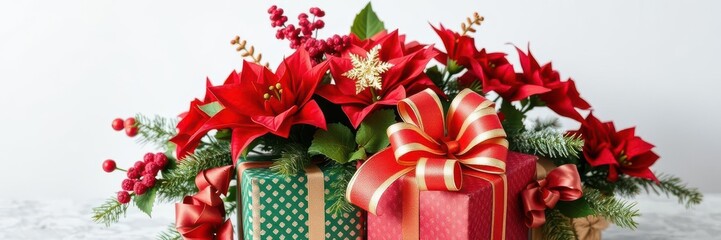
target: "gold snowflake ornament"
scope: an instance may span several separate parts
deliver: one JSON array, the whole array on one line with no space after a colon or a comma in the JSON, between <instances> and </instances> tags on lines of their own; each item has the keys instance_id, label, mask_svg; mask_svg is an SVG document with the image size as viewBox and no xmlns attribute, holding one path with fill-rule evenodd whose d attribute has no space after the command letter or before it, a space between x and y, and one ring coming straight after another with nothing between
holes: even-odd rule
<instances>
[{"instance_id":1,"label":"gold snowflake ornament","mask_svg":"<svg viewBox=\"0 0 721 240\"><path fill-rule=\"evenodd\" d=\"M381 61L378 57L378 53L381 47L380 45L377 45L370 50L365 58L359 56L354 54L350 54L352 64L353 68L342 75L356 81L356 95L369 87L381 90L382 88L382 80L380 75L390 69L394 65L389 63Z\"/></svg>"}]
</instances>

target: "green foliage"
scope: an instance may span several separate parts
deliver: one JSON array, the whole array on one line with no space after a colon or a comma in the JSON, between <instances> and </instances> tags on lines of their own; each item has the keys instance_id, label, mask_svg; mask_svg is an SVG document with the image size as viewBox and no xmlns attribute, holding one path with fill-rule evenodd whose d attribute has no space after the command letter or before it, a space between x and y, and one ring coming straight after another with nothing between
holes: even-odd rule
<instances>
[{"instance_id":1,"label":"green foliage","mask_svg":"<svg viewBox=\"0 0 721 240\"><path fill-rule=\"evenodd\" d=\"M360 148L366 150L361 154L365 156L365 152L372 153L376 153L389 145L389 140L386 131L388 127L396 122L395 117L395 112L390 109L385 109L383 110L379 110L368 116L360 125L355 140L359 147Z\"/></svg>"},{"instance_id":2,"label":"green foliage","mask_svg":"<svg viewBox=\"0 0 721 240\"><path fill-rule=\"evenodd\" d=\"M559 211L555 209L548 209L545 211L546 219L546 223L542 226L542 230L544 234L544 239L549 240L573 240L577 239L575 231L573 227L570 219L566 217Z\"/></svg>"},{"instance_id":3,"label":"green foliage","mask_svg":"<svg viewBox=\"0 0 721 240\"><path fill-rule=\"evenodd\" d=\"M384 23L379 19L377 15L373 10L370 1L356 16L351 27L351 32L362 40L367 39L384 30L385 30Z\"/></svg>"},{"instance_id":4,"label":"green foliage","mask_svg":"<svg viewBox=\"0 0 721 240\"><path fill-rule=\"evenodd\" d=\"M440 71L437 65L432 66L426 69L426 74L432 81L436 86L440 88L443 86L444 82L444 73Z\"/></svg>"},{"instance_id":5,"label":"green foliage","mask_svg":"<svg viewBox=\"0 0 721 240\"><path fill-rule=\"evenodd\" d=\"M320 129L315 132L310 148L307 151L312 155L323 155L339 163L345 163L354 159L350 159L351 154L356 150L356 144L354 140L353 134L349 128L344 125L337 123L327 125L328 129L327 131Z\"/></svg>"},{"instance_id":6,"label":"green foliage","mask_svg":"<svg viewBox=\"0 0 721 240\"><path fill-rule=\"evenodd\" d=\"M589 216L594 214L594 211L591 209L589 204L585 197L582 197L574 201L559 201L555 207L557 209L564 215L569 218L577 218Z\"/></svg>"},{"instance_id":7,"label":"green foliage","mask_svg":"<svg viewBox=\"0 0 721 240\"><path fill-rule=\"evenodd\" d=\"M620 227L634 229L639 225L633 218L640 216L639 210L635 209L636 203L629 202L615 198L614 196L604 195L596 189L590 188L584 188L584 196L587 200L591 208L597 215L605 218L609 221Z\"/></svg>"},{"instance_id":8,"label":"green foliage","mask_svg":"<svg viewBox=\"0 0 721 240\"><path fill-rule=\"evenodd\" d=\"M686 208L690 208L691 206L700 204L703 198L703 194L696 188L690 188L679 178L672 175L662 173L657 175L659 183L649 180L637 178L626 178L626 181L630 181L641 188L647 193L653 192L657 195L665 194L666 197L673 196L677 198L679 203L684 205Z\"/></svg>"},{"instance_id":9,"label":"green foliage","mask_svg":"<svg viewBox=\"0 0 721 240\"><path fill-rule=\"evenodd\" d=\"M106 226L109 226L114 223L118 222L121 216L125 217L128 208L128 204L122 204L116 200L116 198L112 197L107 199L103 204L97 207L93 208L93 214L92 218L94 222L98 223L102 223Z\"/></svg>"},{"instance_id":10,"label":"green foliage","mask_svg":"<svg viewBox=\"0 0 721 240\"><path fill-rule=\"evenodd\" d=\"M356 208L348 202L345 197L346 189L351 178L356 170L354 164L356 163L348 163L344 164L333 164L330 170L329 175L333 175L338 176L335 181L330 184L330 193L327 197L328 201L332 202L328 209L332 214L340 214L353 211Z\"/></svg>"},{"instance_id":11,"label":"green foliage","mask_svg":"<svg viewBox=\"0 0 721 240\"><path fill-rule=\"evenodd\" d=\"M183 239L179 232L177 230L176 226L173 224L169 224L169 226L162 232L156 237L156 240L181 240Z\"/></svg>"},{"instance_id":12,"label":"green foliage","mask_svg":"<svg viewBox=\"0 0 721 240\"><path fill-rule=\"evenodd\" d=\"M500 111L504 115L504 119L502 122L504 129L509 137L512 137L524 131L524 126L523 122L525 118L525 116L523 112L515 107L511 102L504 99L501 104Z\"/></svg>"},{"instance_id":13,"label":"green foliage","mask_svg":"<svg viewBox=\"0 0 721 240\"><path fill-rule=\"evenodd\" d=\"M136 138L138 143L143 144L153 143L157 147L167 149L167 144L170 139L176 135L176 130L177 120L160 116L148 117L144 115L138 114L135 117L138 130L138 134Z\"/></svg>"},{"instance_id":14,"label":"green foliage","mask_svg":"<svg viewBox=\"0 0 721 240\"><path fill-rule=\"evenodd\" d=\"M145 213L149 216L151 216L153 206L155 202L158 189L158 187L156 186L149 189L142 195L137 195L133 197L134 199L135 204L141 211Z\"/></svg>"},{"instance_id":15,"label":"green foliage","mask_svg":"<svg viewBox=\"0 0 721 240\"><path fill-rule=\"evenodd\" d=\"M207 146L186 157L176 165L177 167L163 174L163 178L157 183L159 187L158 192L158 196L161 201L168 202L175 202L179 201L185 196L194 194L198 191L194 183L195 176L203 170L232 164L230 150L227 144L215 143Z\"/></svg>"},{"instance_id":16,"label":"green foliage","mask_svg":"<svg viewBox=\"0 0 721 240\"><path fill-rule=\"evenodd\" d=\"M544 118L546 119L536 118L534 119L532 125L531 123L532 128L530 128L534 131L539 131L547 129L559 129L562 127L560 122L558 118L553 117L551 118Z\"/></svg>"},{"instance_id":17,"label":"green foliage","mask_svg":"<svg viewBox=\"0 0 721 240\"><path fill-rule=\"evenodd\" d=\"M202 105L199 106L199 109L211 117L218 113L219 112L223 109L223 106L217 101L215 101L210 103Z\"/></svg>"},{"instance_id":18,"label":"green foliage","mask_svg":"<svg viewBox=\"0 0 721 240\"><path fill-rule=\"evenodd\" d=\"M559 130L548 128L540 130L532 130L526 131L513 135L509 138L510 146L511 150L548 158L570 158L577 159L583 147L584 143L583 139L578 136L567 134Z\"/></svg>"},{"instance_id":19,"label":"green foliage","mask_svg":"<svg viewBox=\"0 0 721 240\"><path fill-rule=\"evenodd\" d=\"M276 159L270 169L279 174L285 176L291 176L303 171L305 167L310 163L311 159L307 149L298 144L288 144L283 147L282 153L279 158Z\"/></svg>"}]
</instances>

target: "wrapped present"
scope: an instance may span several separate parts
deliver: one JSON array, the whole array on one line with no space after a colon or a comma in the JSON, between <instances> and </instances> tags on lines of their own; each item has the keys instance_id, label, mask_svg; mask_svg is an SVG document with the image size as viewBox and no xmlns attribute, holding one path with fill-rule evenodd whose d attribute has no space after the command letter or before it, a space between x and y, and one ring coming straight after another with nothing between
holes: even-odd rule
<instances>
[{"instance_id":1,"label":"wrapped present","mask_svg":"<svg viewBox=\"0 0 721 240\"><path fill-rule=\"evenodd\" d=\"M330 183L339 177L329 173L327 169L318 167L314 165L306 167L305 172L289 177L282 176L268 169L270 162L240 162L237 167L238 177L241 181L238 191L240 205L238 209L238 235L243 239L361 239L363 235L362 228L361 210L356 209L351 212L339 214L332 214L327 208L331 204L326 197L329 193Z\"/></svg>"},{"instance_id":2,"label":"wrapped present","mask_svg":"<svg viewBox=\"0 0 721 240\"><path fill-rule=\"evenodd\" d=\"M371 156L358 170L349 183L347 197L351 203L369 211L369 239L490 239L494 240L528 238L528 231L524 224L520 193L535 178L535 157L511 153L509 158L506 134L496 113L493 102L466 88L454 98L446 113L436 92L426 90L398 102L398 111L403 121L392 125L387 130L391 147Z\"/></svg>"},{"instance_id":3,"label":"wrapped present","mask_svg":"<svg viewBox=\"0 0 721 240\"><path fill-rule=\"evenodd\" d=\"M492 185L486 181L474 177L466 176L463 180L464 187L458 192L438 191L420 191L419 217L420 239L489 239L491 233L492 201ZM507 159L506 177L508 186L505 239L526 239L528 235L528 229L524 223L524 215L520 200L519 193L535 178L536 156L510 152ZM383 199L378 206L378 215L368 214L368 239L402 239L403 222L409 220L403 219L402 190L407 181L397 181L390 186Z\"/></svg>"},{"instance_id":4,"label":"wrapped present","mask_svg":"<svg viewBox=\"0 0 721 240\"><path fill-rule=\"evenodd\" d=\"M600 240L602 235L602 231L609 227L609 224L604 217L590 215L585 217L571 219L573 228L576 233L579 240ZM549 159L541 158L537 162L536 179L540 181L547 178L547 176L557 168ZM546 238L543 232L540 228L535 228L531 230L531 240L537 240L546 239Z\"/></svg>"}]
</instances>

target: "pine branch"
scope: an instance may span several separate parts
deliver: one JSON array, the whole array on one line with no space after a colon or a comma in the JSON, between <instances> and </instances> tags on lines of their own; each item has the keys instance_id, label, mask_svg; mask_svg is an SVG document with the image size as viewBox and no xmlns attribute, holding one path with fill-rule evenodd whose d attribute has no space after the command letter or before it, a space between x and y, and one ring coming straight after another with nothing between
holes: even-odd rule
<instances>
[{"instance_id":1,"label":"pine branch","mask_svg":"<svg viewBox=\"0 0 721 240\"><path fill-rule=\"evenodd\" d=\"M668 197L673 196L677 198L679 203L684 205L686 208L690 208L691 206L700 204L703 198L703 194L696 188L690 188L679 178L669 174L662 173L657 175L658 183L650 180L637 178L629 178L629 180L635 183L647 193L653 192L657 195L665 194Z\"/></svg>"},{"instance_id":2,"label":"pine branch","mask_svg":"<svg viewBox=\"0 0 721 240\"><path fill-rule=\"evenodd\" d=\"M281 155L273 164L270 168L273 171L281 175L286 176L290 176L295 175L303 171L304 168L309 164L311 159L307 149L298 144L286 144L281 153Z\"/></svg>"},{"instance_id":3,"label":"pine branch","mask_svg":"<svg viewBox=\"0 0 721 240\"><path fill-rule=\"evenodd\" d=\"M558 118L552 117L550 118L544 118L546 119L537 118L533 120L532 127L533 131L539 131L550 128L555 129L559 129L561 128L561 124Z\"/></svg>"},{"instance_id":4,"label":"pine branch","mask_svg":"<svg viewBox=\"0 0 721 240\"><path fill-rule=\"evenodd\" d=\"M574 229L571 224L571 220L565 216L559 211L554 209L549 209L545 211L546 217L546 223L542 227L544 239L549 240L575 240L577 237Z\"/></svg>"},{"instance_id":5,"label":"pine branch","mask_svg":"<svg viewBox=\"0 0 721 240\"><path fill-rule=\"evenodd\" d=\"M170 224L167 229L160 233L159 234L156 238L158 240L181 240L183 239L179 232L178 232L176 227L174 224Z\"/></svg>"},{"instance_id":6,"label":"pine branch","mask_svg":"<svg viewBox=\"0 0 721 240\"><path fill-rule=\"evenodd\" d=\"M176 202L180 200L185 196L195 194L198 190L194 183L195 176L203 170L232 164L230 150L227 145L219 143L213 143L195 153L188 156L178 163L177 167L170 170L167 174L163 174L163 179L159 181L160 187L158 192L158 196L161 201L170 202Z\"/></svg>"},{"instance_id":7,"label":"pine branch","mask_svg":"<svg viewBox=\"0 0 721 240\"><path fill-rule=\"evenodd\" d=\"M329 175L333 175L336 176L336 180L330 184L330 193L327 199L332 202L328 208L331 214L340 214L353 211L356 208L348 202L345 197L345 193L349 182L355 171L355 167L352 165L356 163L354 162L350 163L342 164L334 164L329 171Z\"/></svg>"},{"instance_id":8,"label":"pine branch","mask_svg":"<svg viewBox=\"0 0 721 240\"><path fill-rule=\"evenodd\" d=\"M639 210L635 209L636 203L621 200L611 196L602 195L598 190L591 188L584 188L584 196L587 200L591 208L595 211L597 215L601 216L620 227L632 229L637 228L638 224L633 218L640 216Z\"/></svg>"},{"instance_id":9,"label":"pine branch","mask_svg":"<svg viewBox=\"0 0 721 240\"><path fill-rule=\"evenodd\" d=\"M577 159L584 143L580 137L573 135L566 134L561 131L549 128L546 128L539 131L526 131L510 136L511 150L540 156L548 158L572 158Z\"/></svg>"},{"instance_id":10,"label":"pine branch","mask_svg":"<svg viewBox=\"0 0 721 240\"><path fill-rule=\"evenodd\" d=\"M94 222L98 223L102 223L108 226L119 221L120 217L125 217L128 208L128 204L122 204L112 197L107 199L105 203L97 207L93 208L93 214L92 218Z\"/></svg>"},{"instance_id":11,"label":"pine branch","mask_svg":"<svg viewBox=\"0 0 721 240\"><path fill-rule=\"evenodd\" d=\"M176 130L177 120L158 116L150 117L140 114L135 115L138 129L137 143L143 144L152 143L161 148L165 148L168 141L176 135Z\"/></svg>"}]
</instances>

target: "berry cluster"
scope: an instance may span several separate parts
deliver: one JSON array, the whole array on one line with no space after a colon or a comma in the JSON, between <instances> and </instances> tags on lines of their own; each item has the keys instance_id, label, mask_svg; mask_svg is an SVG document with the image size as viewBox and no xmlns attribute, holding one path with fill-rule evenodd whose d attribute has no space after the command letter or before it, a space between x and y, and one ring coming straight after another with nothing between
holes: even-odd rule
<instances>
[{"instance_id":1,"label":"berry cluster","mask_svg":"<svg viewBox=\"0 0 721 240\"><path fill-rule=\"evenodd\" d=\"M302 46L308 51L311 57L316 60L322 60L324 54L339 56L341 52L350 45L350 37L335 35L327 39L317 39L313 36L313 32L323 28L325 25L324 21L320 19L315 19L325 16L325 12L317 7L310 8L309 13L313 16L313 20L309 20L309 15L301 12L298 16L298 22L297 26L292 24L285 25L288 19L284 14L283 9L273 5L267 10L270 15L271 26L275 28L277 27L276 38L281 40L286 39L290 42L290 49L296 49Z\"/></svg>"},{"instance_id":2,"label":"berry cluster","mask_svg":"<svg viewBox=\"0 0 721 240\"><path fill-rule=\"evenodd\" d=\"M132 137L136 136L138 133L138 128L137 123L135 118L131 117L124 120L120 118L117 118L112 121L112 128L116 131L121 131L124 129L127 136Z\"/></svg>"},{"instance_id":3,"label":"berry cluster","mask_svg":"<svg viewBox=\"0 0 721 240\"><path fill-rule=\"evenodd\" d=\"M156 177L159 172L167 166L169 160L166 155L161 152L156 153L146 153L144 156L142 161L138 161L131 167L127 169L127 178L122 181L121 186L122 191L118 192L117 197L118 202L125 204L130 201L130 192L132 191L136 196L143 195L147 190L155 185L157 180ZM116 169L121 170L120 168L116 168L116 163L112 160L107 160L103 162L103 170L107 172L111 172Z\"/></svg>"}]
</instances>

